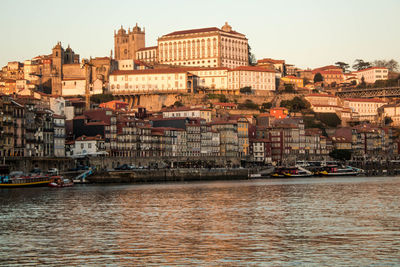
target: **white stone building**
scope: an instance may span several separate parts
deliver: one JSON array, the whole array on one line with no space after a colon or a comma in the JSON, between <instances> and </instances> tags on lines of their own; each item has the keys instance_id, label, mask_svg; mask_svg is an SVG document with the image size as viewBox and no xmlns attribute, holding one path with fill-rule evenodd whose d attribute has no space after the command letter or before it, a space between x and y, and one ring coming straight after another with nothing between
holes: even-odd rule
<instances>
[{"instance_id":1,"label":"white stone building","mask_svg":"<svg viewBox=\"0 0 400 267\"><path fill-rule=\"evenodd\" d=\"M158 39L158 63L165 64L186 66L211 67L226 67L233 68L239 66L244 66L248 65L248 41L245 35L232 30L232 27L226 23L221 29L215 27L177 31L164 35Z\"/></svg>"},{"instance_id":2,"label":"white stone building","mask_svg":"<svg viewBox=\"0 0 400 267\"><path fill-rule=\"evenodd\" d=\"M212 109L198 108L182 107L180 108L166 109L162 111L163 118L199 118L204 119L207 123L212 121L211 120L212 114Z\"/></svg>"},{"instance_id":3,"label":"white stone building","mask_svg":"<svg viewBox=\"0 0 400 267\"><path fill-rule=\"evenodd\" d=\"M228 76L228 86L230 89L237 90L244 87L250 87L257 92L268 91L275 91L276 87L275 80L275 71L259 67L242 66L236 68L229 71Z\"/></svg>"},{"instance_id":4,"label":"white stone building","mask_svg":"<svg viewBox=\"0 0 400 267\"><path fill-rule=\"evenodd\" d=\"M365 83L374 83L378 80L387 80L388 78L388 69L383 67L372 67L366 69L355 72L358 82L361 83L362 81L363 76L364 78Z\"/></svg>"},{"instance_id":5,"label":"white stone building","mask_svg":"<svg viewBox=\"0 0 400 267\"><path fill-rule=\"evenodd\" d=\"M371 99L351 98L347 98L343 100L343 107L345 108L349 108L351 109L353 113L357 113L360 121L368 120L369 121L376 121L378 118L378 109L387 103L382 100L378 99Z\"/></svg>"}]
</instances>

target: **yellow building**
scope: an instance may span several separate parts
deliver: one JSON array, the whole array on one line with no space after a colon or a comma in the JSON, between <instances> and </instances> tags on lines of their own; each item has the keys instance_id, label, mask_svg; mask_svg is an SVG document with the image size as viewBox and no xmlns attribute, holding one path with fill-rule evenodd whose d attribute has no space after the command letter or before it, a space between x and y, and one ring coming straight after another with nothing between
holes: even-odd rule
<instances>
[{"instance_id":1,"label":"yellow building","mask_svg":"<svg viewBox=\"0 0 400 267\"><path fill-rule=\"evenodd\" d=\"M282 77L281 80L284 84L291 84L296 88L302 88L303 86L303 80L304 79L293 76L284 76L286 77Z\"/></svg>"},{"instance_id":2,"label":"yellow building","mask_svg":"<svg viewBox=\"0 0 400 267\"><path fill-rule=\"evenodd\" d=\"M246 156L249 154L249 137L248 133L249 129L249 123L247 119L245 118L239 118L237 121L238 141L239 156L241 157Z\"/></svg>"}]
</instances>

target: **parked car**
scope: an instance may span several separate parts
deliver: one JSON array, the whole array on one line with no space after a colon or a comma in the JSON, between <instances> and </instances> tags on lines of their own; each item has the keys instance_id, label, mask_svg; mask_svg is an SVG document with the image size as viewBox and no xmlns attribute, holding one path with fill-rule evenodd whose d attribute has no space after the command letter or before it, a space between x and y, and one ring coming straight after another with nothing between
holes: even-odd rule
<instances>
[{"instance_id":1,"label":"parked car","mask_svg":"<svg viewBox=\"0 0 400 267\"><path fill-rule=\"evenodd\" d=\"M113 168L116 170L131 170L136 169L136 166L134 165L124 164L122 165L121 165L117 167Z\"/></svg>"},{"instance_id":2,"label":"parked car","mask_svg":"<svg viewBox=\"0 0 400 267\"><path fill-rule=\"evenodd\" d=\"M78 171L85 170L89 170L89 166L79 165L78 164L75 168L71 168L67 170L70 171Z\"/></svg>"},{"instance_id":3,"label":"parked car","mask_svg":"<svg viewBox=\"0 0 400 267\"><path fill-rule=\"evenodd\" d=\"M59 173L58 169L56 168L50 168L47 172L47 174L52 175L58 175Z\"/></svg>"},{"instance_id":4,"label":"parked car","mask_svg":"<svg viewBox=\"0 0 400 267\"><path fill-rule=\"evenodd\" d=\"M32 169L29 173L35 175L40 175L42 173L41 169L37 168Z\"/></svg>"}]
</instances>

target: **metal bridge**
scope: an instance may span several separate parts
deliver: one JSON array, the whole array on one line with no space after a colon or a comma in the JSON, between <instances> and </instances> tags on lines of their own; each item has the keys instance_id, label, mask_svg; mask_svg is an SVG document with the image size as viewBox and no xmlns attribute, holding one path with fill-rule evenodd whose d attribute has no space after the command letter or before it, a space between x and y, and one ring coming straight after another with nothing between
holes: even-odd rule
<instances>
[{"instance_id":1,"label":"metal bridge","mask_svg":"<svg viewBox=\"0 0 400 267\"><path fill-rule=\"evenodd\" d=\"M374 88L358 89L336 92L336 96L343 98L387 98L400 97L400 86L398 87Z\"/></svg>"}]
</instances>

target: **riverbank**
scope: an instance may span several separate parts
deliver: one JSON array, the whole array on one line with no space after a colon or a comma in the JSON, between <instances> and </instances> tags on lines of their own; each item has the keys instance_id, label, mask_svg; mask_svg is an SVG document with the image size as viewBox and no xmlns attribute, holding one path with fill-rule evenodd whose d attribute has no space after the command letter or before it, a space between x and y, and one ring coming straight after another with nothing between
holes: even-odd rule
<instances>
[{"instance_id":1,"label":"riverbank","mask_svg":"<svg viewBox=\"0 0 400 267\"><path fill-rule=\"evenodd\" d=\"M98 172L86 179L91 183L150 183L163 182L186 181L227 180L235 180L248 179L249 169L217 169L166 169L142 170L120 171L112 171Z\"/></svg>"}]
</instances>

